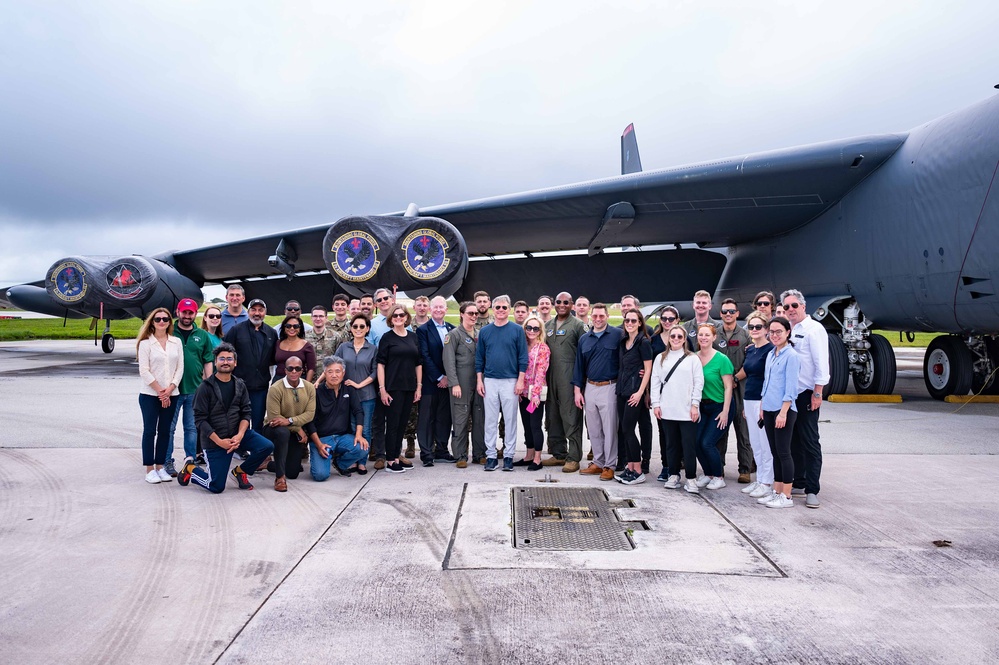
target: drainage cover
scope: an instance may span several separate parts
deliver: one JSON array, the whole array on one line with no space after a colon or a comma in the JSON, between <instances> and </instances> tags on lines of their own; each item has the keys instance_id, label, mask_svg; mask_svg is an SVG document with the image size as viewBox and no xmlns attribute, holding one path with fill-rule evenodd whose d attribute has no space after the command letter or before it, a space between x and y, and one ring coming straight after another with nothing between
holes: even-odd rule
<instances>
[{"instance_id":1,"label":"drainage cover","mask_svg":"<svg viewBox=\"0 0 999 665\"><path fill-rule=\"evenodd\" d=\"M512 488L514 547L524 549L557 550L631 550L635 547L628 531L647 528L643 523L620 521L614 509L618 507L629 507L631 502L611 502L603 489L583 487L516 487Z\"/></svg>"}]
</instances>

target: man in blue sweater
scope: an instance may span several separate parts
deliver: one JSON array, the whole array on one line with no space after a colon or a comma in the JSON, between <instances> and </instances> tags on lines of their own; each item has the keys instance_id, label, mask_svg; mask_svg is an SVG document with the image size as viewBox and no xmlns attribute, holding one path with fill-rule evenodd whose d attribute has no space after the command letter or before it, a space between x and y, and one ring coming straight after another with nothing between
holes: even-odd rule
<instances>
[{"instance_id":1,"label":"man in blue sweater","mask_svg":"<svg viewBox=\"0 0 999 665\"><path fill-rule=\"evenodd\" d=\"M486 471L494 471L497 467L498 418L501 410L506 424L504 471L513 471L513 458L516 446L518 406L518 395L523 389L528 362L528 354L525 334L523 328L509 322L510 297L503 295L493 299L494 321L480 330L476 351L477 393L484 398L485 415Z\"/></svg>"}]
</instances>

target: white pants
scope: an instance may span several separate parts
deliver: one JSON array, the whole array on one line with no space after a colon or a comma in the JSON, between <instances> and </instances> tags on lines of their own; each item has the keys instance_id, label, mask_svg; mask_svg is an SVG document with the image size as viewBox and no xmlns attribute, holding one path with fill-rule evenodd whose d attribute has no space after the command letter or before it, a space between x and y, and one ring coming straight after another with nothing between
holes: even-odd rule
<instances>
[{"instance_id":1,"label":"white pants","mask_svg":"<svg viewBox=\"0 0 999 665\"><path fill-rule=\"evenodd\" d=\"M489 459L497 459L498 433L498 423L500 411L502 410L505 426L504 449L504 456L512 459L516 451L518 414L518 398L515 392L517 379L499 379L483 378L485 393L484 401L485 421L485 433L486 455Z\"/></svg>"},{"instance_id":2,"label":"white pants","mask_svg":"<svg viewBox=\"0 0 999 665\"><path fill-rule=\"evenodd\" d=\"M745 407L744 411L747 422L749 437L757 470L756 480L762 484L772 485L774 480L773 459L766 430L756 425L761 414L761 401L746 400L744 401Z\"/></svg>"}]
</instances>

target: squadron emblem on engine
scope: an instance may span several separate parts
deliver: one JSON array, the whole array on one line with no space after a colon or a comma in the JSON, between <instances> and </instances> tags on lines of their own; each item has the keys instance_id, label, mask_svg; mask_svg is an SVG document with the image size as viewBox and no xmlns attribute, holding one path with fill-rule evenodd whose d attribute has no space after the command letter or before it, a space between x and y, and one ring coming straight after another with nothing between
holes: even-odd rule
<instances>
[{"instance_id":1,"label":"squadron emblem on engine","mask_svg":"<svg viewBox=\"0 0 999 665\"><path fill-rule=\"evenodd\" d=\"M86 273L76 261L66 261L56 266L50 274L50 279L54 285L54 291L61 301L68 303L74 303L80 300L86 295L88 286L85 280Z\"/></svg>"},{"instance_id":2,"label":"squadron emblem on engine","mask_svg":"<svg viewBox=\"0 0 999 665\"><path fill-rule=\"evenodd\" d=\"M362 231L351 231L340 236L332 245L332 252L334 256L333 268L339 278L353 282L360 282L365 281L374 275L381 264L376 258L376 254L379 249L378 243L373 236Z\"/></svg>"},{"instance_id":3,"label":"squadron emblem on engine","mask_svg":"<svg viewBox=\"0 0 999 665\"><path fill-rule=\"evenodd\" d=\"M124 262L115 265L107 271L106 276L107 289L111 296L121 299L133 299L143 291L142 278L138 267L132 263Z\"/></svg>"},{"instance_id":4,"label":"squadron emblem on engine","mask_svg":"<svg viewBox=\"0 0 999 665\"><path fill-rule=\"evenodd\" d=\"M415 230L405 237L401 247L404 254L402 262L404 267L408 274L417 279L425 280L434 279L443 274L450 263L450 259L445 255L449 245L445 237L433 230L424 228Z\"/></svg>"}]
</instances>

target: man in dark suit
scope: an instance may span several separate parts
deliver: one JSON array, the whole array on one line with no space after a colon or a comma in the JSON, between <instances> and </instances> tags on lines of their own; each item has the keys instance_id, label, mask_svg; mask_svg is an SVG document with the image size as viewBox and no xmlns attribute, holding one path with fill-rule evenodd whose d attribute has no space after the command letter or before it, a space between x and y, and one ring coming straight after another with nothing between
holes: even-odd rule
<instances>
[{"instance_id":1,"label":"man in dark suit","mask_svg":"<svg viewBox=\"0 0 999 665\"><path fill-rule=\"evenodd\" d=\"M271 368L275 363L274 357L278 337L276 331L264 322L266 314L266 305L263 300L255 299L248 304L248 319L232 327L226 334L224 340L235 348L240 362L233 371L233 375L245 382L251 405L251 426L254 431L261 432L266 408L267 395L271 382Z\"/></svg>"},{"instance_id":2,"label":"man in dark suit","mask_svg":"<svg viewBox=\"0 0 999 665\"><path fill-rule=\"evenodd\" d=\"M423 386L419 409L417 436L420 448L420 456L424 466L433 466L435 461L451 463L457 462L448 449L448 441L451 425L449 386L443 362L444 338L455 327L444 320L447 310L446 300L438 295L430 302L431 319L416 330L417 338L423 358Z\"/></svg>"}]
</instances>

